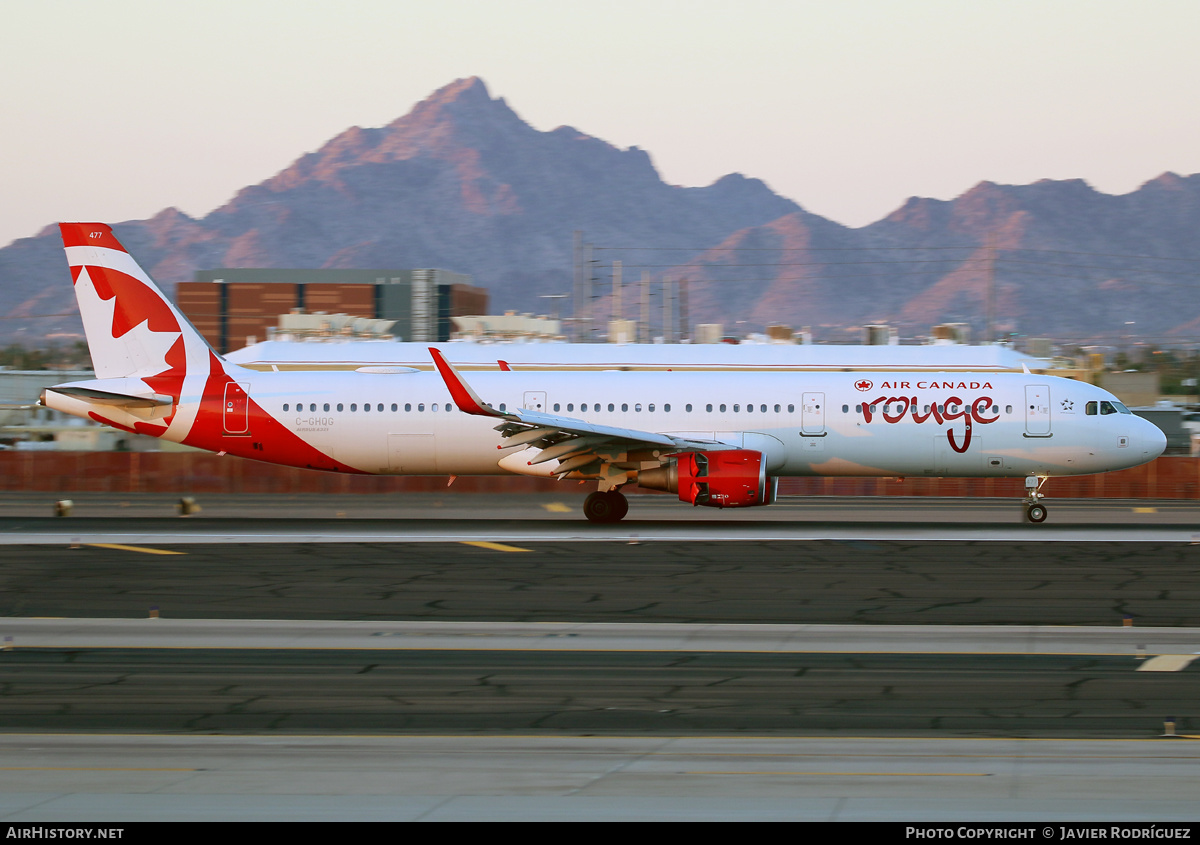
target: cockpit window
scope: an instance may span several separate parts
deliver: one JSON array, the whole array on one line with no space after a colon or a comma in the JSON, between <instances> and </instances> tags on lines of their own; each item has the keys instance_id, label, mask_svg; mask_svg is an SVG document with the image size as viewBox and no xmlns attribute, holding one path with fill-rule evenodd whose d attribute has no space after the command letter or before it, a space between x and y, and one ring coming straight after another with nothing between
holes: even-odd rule
<instances>
[{"instance_id":1,"label":"cockpit window","mask_svg":"<svg viewBox=\"0 0 1200 845\"><path fill-rule=\"evenodd\" d=\"M1125 406L1119 402L1115 402L1111 403L1117 408L1118 412L1124 414L1128 415L1132 415L1132 412Z\"/></svg>"},{"instance_id":2,"label":"cockpit window","mask_svg":"<svg viewBox=\"0 0 1200 845\"><path fill-rule=\"evenodd\" d=\"M1098 401L1090 401L1086 403L1085 410L1086 415L1097 415L1098 411Z\"/></svg>"},{"instance_id":3,"label":"cockpit window","mask_svg":"<svg viewBox=\"0 0 1200 845\"><path fill-rule=\"evenodd\" d=\"M1119 413L1118 409L1115 407L1115 403L1104 400L1100 402L1100 415L1109 415Z\"/></svg>"}]
</instances>

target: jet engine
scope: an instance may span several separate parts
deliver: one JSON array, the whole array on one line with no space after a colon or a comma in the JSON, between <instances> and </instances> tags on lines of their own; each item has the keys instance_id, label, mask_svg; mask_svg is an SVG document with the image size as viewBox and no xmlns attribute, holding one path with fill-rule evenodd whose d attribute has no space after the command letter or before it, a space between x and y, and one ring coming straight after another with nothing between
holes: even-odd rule
<instances>
[{"instance_id":1,"label":"jet engine","mask_svg":"<svg viewBox=\"0 0 1200 845\"><path fill-rule=\"evenodd\" d=\"M762 452L750 450L729 450L725 451L684 453L672 456L673 460L665 466L639 471L637 482L641 487L677 493L680 500L698 506L725 508L760 506L775 503L778 478L766 476L766 465Z\"/></svg>"}]
</instances>

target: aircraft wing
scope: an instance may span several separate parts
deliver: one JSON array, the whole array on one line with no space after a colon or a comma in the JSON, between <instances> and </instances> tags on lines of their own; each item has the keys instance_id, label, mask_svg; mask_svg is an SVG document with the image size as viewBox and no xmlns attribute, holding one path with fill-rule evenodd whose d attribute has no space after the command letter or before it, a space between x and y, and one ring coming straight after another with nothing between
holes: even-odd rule
<instances>
[{"instance_id":1,"label":"aircraft wing","mask_svg":"<svg viewBox=\"0 0 1200 845\"><path fill-rule=\"evenodd\" d=\"M713 440L698 440L659 433L608 425L527 409L499 410L482 400L437 349L429 348L434 362L458 408L468 414L496 418L504 422L496 428L507 441L498 448L533 446L543 451L528 463L533 465L555 459L560 460L559 473L569 472L603 459L604 455L643 450L679 452L728 450L736 447Z\"/></svg>"}]
</instances>

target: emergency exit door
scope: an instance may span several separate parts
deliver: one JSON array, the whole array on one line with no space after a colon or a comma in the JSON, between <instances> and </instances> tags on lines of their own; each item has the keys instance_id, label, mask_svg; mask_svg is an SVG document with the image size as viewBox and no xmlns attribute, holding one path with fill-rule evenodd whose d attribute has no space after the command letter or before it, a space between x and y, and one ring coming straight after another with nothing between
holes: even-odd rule
<instances>
[{"instance_id":1,"label":"emergency exit door","mask_svg":"<svg viewBox=\"0 0 1200 845\"><path fill-rule=\"evenodd\" d=\"M224 429L225 433L235 435L249 433L248 414L248 385L230 382L225 389L223 415Z\"/></svg>"},{"instance_id":2,"label":"emergency exit door","mask_svg":"<svg viewBox=\"0 0 1200 845\"><path fill-rule=\"evenodd\" d=\"M825 432L825 402L824 393L802 393L802 399L801 434L807 436L823 436Z\"/></svg>"},{"instance_id":3,"label":"emergency exit door","mask_svg":"<svg viewBox=\"0 0 1200 845\"><path fill-rule=\"evenodd\" d=\"M1026 432L1027 436L1046 437L1051 436L1051 425L1049 387L1045 385L1027 385L1025 389L1026 399L1025 405L1026 419Z\"/></svg>"}]
</instances>

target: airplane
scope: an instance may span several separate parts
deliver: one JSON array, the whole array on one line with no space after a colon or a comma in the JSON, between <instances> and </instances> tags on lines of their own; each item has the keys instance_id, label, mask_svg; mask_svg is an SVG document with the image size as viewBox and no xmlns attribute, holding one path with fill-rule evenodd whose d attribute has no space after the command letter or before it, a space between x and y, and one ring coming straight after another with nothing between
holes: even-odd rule
<instances>
[{"instance_id":1,"label":"airplane","mask_svg":"<svg viewBox=\"0 0 1200 845\"><path fill-rule=\"evenodd\" d=\"M215 452L295 467L355 474L521 475L597 482L582 510L589 521L618 522L629 510L622 488L630 484L671 493L692 506L735 508L773 504L781 476L1024 477L1026 519L1039 524L1048 516L1040 488L1049 477L1100 473L1139 465L1160 456L1166 444L1162 430L1129 412L1112 394L1086 383L1030 373L891 371L839 373L605 372L475 371L468 382L442 353L431 347L434 372L401 366L365 366L349 372L257 371L241 368L218 355L115 238L109 225L65 222L60 227L96 379L59 384L42 392L40 404L87 419Z\"/></svg>"}]
</instances>

